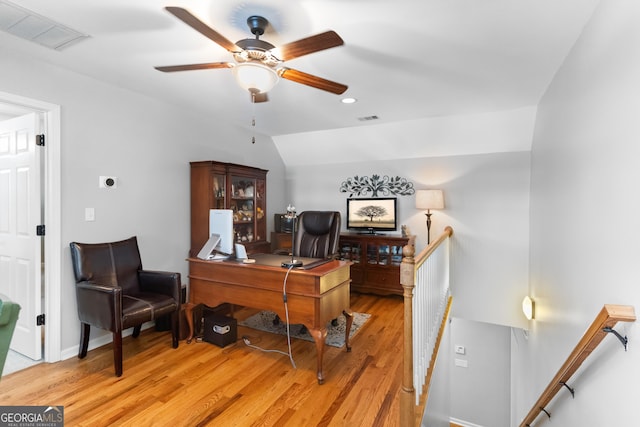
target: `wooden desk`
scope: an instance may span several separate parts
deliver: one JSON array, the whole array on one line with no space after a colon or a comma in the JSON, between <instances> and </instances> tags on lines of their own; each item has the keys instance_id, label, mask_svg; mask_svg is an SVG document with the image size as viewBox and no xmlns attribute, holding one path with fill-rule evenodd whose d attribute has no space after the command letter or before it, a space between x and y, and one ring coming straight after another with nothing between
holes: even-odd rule
<instances>
[{"instance_id":1,"label":"wooden desk","mask_svg":"<svg viewBox=\"0 0 640 427\"><path fill-rule=\"evenodd\" d=\"M258 264L246 264L230 261L207 261L189 257L190 304L205 304L209 306L216 306L223 303L230 303L260 309L274 311L282 320L286 318L284 309L283 286L288 269L279 266L273 266ZM350 352L349 333L353 319L350 309L350 262L333 260L327 263L308 270L292 269L286 280L286 291L290 324L304 324L314 339L317 353L317 377L319 385L324 382L322 362L327 331L327 323L341 314L346 315L345 347Z\"/></svg>"}]
</instances>

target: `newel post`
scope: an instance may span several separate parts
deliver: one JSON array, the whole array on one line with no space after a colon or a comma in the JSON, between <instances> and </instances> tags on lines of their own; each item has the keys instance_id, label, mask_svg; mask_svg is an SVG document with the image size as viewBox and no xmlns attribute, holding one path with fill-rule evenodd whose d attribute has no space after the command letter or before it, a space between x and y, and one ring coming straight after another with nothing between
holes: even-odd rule
<instances>
[{"instance_id":1,"label":"newel post","mask_svg":"<svg viewBox=\"0 0 640 427\"><path fill-rule=\"evenodd\" d=\"M415 390L413 384L413 341L412 337L413 323L413 291L415 284L415 246L412 240L409 244L403 247L403 258L400 267L400 283L403 288L404 305L403 334L403 369L402 386L400 394L400 427L415 427L415 411L416 405Z\"/></svg>"}]
</instances>

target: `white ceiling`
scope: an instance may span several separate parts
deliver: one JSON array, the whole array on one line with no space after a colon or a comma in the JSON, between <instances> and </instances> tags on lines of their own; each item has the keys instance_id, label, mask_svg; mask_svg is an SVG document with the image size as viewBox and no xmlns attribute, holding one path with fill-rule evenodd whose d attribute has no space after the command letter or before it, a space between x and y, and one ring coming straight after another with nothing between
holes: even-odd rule
<instances>
[{"instance_id":1,"label":"white ceiling","mask_svg":"<svg viewBox=\"0 0 640 427\"><path fill-rule=\"evenodd\" d=\"M201 112L220 121L249 128L251 117L255 114L260 132L272 136L382 124L423 118L498 111L536 105L597 5L598 0L266 0L243 1L223 0L111 0L102 2L82 0L13 0L17 4L90 37L60 50L53 50L0 31L0 49L14 50L101 80ZM252 105L249 95L236 85L229 69L161 73L153 66L225 61L233 59L230 53L165 11L164 6L183 6L232 42L252 36L246 24L246 17L256 14L266 17L272 25L261 38L277 46L331 29L344 39L345 45L287 61L286 66L348 85L346 96L358 98L357 104L347 105L340 103L340 96L285 80L280 81L269 94L270 102ZM379 116L377 121L360 121L360 116Z\"/></svg>"}]
</instances>

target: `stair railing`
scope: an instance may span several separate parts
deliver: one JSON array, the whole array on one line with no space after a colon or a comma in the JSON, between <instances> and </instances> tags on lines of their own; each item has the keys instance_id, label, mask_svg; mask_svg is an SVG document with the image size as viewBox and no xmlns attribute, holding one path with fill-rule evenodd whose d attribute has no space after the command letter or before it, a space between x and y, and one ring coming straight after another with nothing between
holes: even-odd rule
<instances>
[{"instance_id":1,"label":"stair railing","mask_svg":"<svg viewBox=\"0 0 640 427\"><path fill-rule=\"evenodd\" d=\"M415 427L416 421L422 417L417 410L421 405L423 394L428 388L427 379L436 353L443 321L447 317L450 304L449 269L449 242L454 230L448 226L443 233L415 257L415 246L411 243L403 248L403 258L400 268L400 282L403 287L404 307L404 317L403 376L400 397L400 427Z\"/></svg>"},{"instance_id":2,"label":"stair railing","mask_svg":"<svg viewBox=\"0 0 640 427\"><path fill-rule=\"evenodd\" d=\"M574 395L574 390L569 386L568 382L571 377L591 353L600 343L608 333L612 333L619 339L626 349L627 339L616 332L613 328L619 321L628 322L634 322L636 318L633 307L625 305L605 305L602 309L577 345L521 423L519 427L528 427L542 411L550 417L549 412L545 409L549 403L564 386Z\"/></svg>"}]
</instances>

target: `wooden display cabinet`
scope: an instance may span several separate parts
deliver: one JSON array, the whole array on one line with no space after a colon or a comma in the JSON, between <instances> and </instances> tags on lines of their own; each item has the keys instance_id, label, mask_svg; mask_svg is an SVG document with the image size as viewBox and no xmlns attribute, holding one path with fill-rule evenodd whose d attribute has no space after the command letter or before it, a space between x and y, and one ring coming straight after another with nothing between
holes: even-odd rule
<instances>
[{"instance_id":1,"label":"wooden display cabinet","mask_svg":"<svg viewBox=\"0 0 640 427\"><path fill-rule=\"evenodd\" d=\"M244 244L248 253L268 252L270 248L267 239L266 204L266 178L267 170L235 164L212 161L191 162L191 239L190 256L195 256L206 242L209 236L209 209L231 209L234 213L233 225L235 242Z\"/></svg>"},{"instance_id":2,"label":"wooden display cabinet","mask_svg":"<svg viewBox=\"0 0 640 427\"><path fill-rule=\"evenodd\" d=\"M341 258L352 262L351 269L351 291L384 295L403 295L403 289L400 283L400 265L402 261L402 248L413 241L413 237L348 233L342 233L340 237L339 249Z\"/></svg>"}]
</instances>

